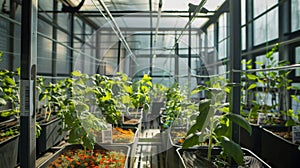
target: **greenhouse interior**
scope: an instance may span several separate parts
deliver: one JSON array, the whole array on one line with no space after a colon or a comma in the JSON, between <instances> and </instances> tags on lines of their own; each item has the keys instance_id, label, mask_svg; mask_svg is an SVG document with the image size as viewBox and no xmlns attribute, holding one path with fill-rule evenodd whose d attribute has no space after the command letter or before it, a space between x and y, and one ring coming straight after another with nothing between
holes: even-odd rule
<instances>
[{"instance_id":1,"label":"greenhouse interior","mask_svg":"<svg viewBox=\"0 0 300 168\"><path fill-rule=\"evenodd\" d=\"M278 168L300 168L300 0L129 0L20 0L0 0L0 168L7 168L60 168L81 168L203 168L225 167Z\"/></svg>"}]
</instances>

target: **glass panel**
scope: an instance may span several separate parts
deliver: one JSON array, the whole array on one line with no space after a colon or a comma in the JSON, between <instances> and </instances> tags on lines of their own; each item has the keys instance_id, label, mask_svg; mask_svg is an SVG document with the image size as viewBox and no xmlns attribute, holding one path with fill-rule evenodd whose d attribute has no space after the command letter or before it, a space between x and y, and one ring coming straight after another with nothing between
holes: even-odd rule
<instances>
[{"instance_id":1,"label":"glass panel","mask_svg":"<svg viewBox=\"0 0 300 168\"><path fill-rule=\"evenodd\" d=\"M219 60L223 59L227 57L227 48L228 50L227 44L227 40L225 40L221 42L218 44L218 58Z\"/></svg>"},{"instance_id":2,"label":"glass panel","mask_svg":"<svg viewBox=\"0 0 300 168\"><path fill-rule=\"evenodd\" d=\"M298 64L300 63L300 47L296 47L295 50L295 63ZM295 71L295 76L300 76L300 70L298 67Z\"/></svg>"},{"instance_id":3,"label":"glass panel","mask_svg":"<svg viewBox=\"0 0 300 168\"><path fill-rule=\"evenodd\" d=\"M38 35L37 38L37 57L38 72L45 73L52 73L52 41L43 37ZM38 24L38 32L40 32L43 34L44 34L49 37L52 37L52 28L50 25L43 21L39 19Z\"/></svg>"},{"instance_id":4,"label":"glass panel","mask_svg":"<svg viewBox=\"0 0 300 168\"><path fill-rule=\"evenodd\" d=\"M279 25L278 22L278 9L277 7L265 15L255 20L254 21L254 45L257 45L263 43L267 41L273 40L277 38L278 38Z\"/></svg>"},{"instance_id":5,"label":"glass panel","mask_svg":"<svg viewBox=\"0 0 300 168\"><path fill-rule=\"evenodd\" d=\"M242 47L241 45L243 51L244 50L246 49L246 39L247 41L246 34L246 26L244 26L243 28L242 26L241 33L242 45L241 43Z\"/></svg>"},{"instance_id":6,"label":"glass panel","mask_svg":"<svg viewBox=\"0 0 300 168\"><path fill-rule=\"evenodd\" d=\"M291 0L291 29L292 33L294 31L296 31L300 29L300 0Z\"/></svg>"},{"instance_id":7,"label":"glass panel","mask_svg":"<svg viewBox=\"0 0 300 168\"><path fill-rule=\"evenodd\" d=\"M218 40L220 41L224 39L226 36L227 38L227 28L228 30L227 25L227 13L223 13L225 14L220 15L218 22L219 21L218 29L219 33Z\"/></svg>"},{"instance_id":8,"label":"glass panel","mask_svg":"<svg viewBox=\"0 0 300 168\"><path fill-rule=\"evenodd\" d=\"M9 42L8 44L9 38L9 22L1 18L0 19L0 52L2 52L2 62L0 62L0 70L4 69L8 69L9 67L9 54L8 56L9 48Z\"/></svg>"},{"instance_id":9,"label":"glass panel","mask_svg":"<svg viewBox=\"0 0 300 168\"><path fill-rule=\"evenodd\" d=\"M264 12L268 9L272 7L273 6L278 3L278 0L253 0L253 14L254 18L260 14Z\"/></svg>"},{"instance_id":10,"label":"glass panel","mask_svg":"<svg viewBox=\"0 0 300 168\"><path fill-rule=\"evenodd\" d=\"M70 70L70 59L69 52L67 48L60 44L57 44L57 73L60 74L68 74ZM57 40L62 43L66 45L68 45L68 35L60 31L57 31L58 35L58 39Z\"/></svg>"},{"instance_id":11,"label":"glass panel","mask_svg":"<svg viewBox=\"0 0 300 168\"><path fill-rule=\"evenodd\" d=\"M241 0L241 25L242 25L246 24L246 0Z\"/></svg>"}]
</instances>

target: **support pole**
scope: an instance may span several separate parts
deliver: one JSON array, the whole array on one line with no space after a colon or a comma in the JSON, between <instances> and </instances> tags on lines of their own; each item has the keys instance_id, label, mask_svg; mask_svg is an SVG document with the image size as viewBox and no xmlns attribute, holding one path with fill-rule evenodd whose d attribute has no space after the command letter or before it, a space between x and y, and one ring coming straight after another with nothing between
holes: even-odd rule
<instances>
[{"instance_id":1,"label":"support pole","mask_svg":"<svg viewBox=\"0 0 300 168\"><path fill-rule=\"evenodd\" d=\"M191 13L193 11L189 10L189 22L188 37L188 90L189 88L188 94L189 92L188 97L190 97L191 85L191 67L192 69L191 64L191 44L192 46L191 41L191 20L192 20L191 16L192 18Z\"/></svg>"},{"instance_id":2,"label":"support pole","mask_svg":"<svg viewBox=\"0 0 300 168\"><path fill-rule=\"evenodd\" d=\"M239 0L230 0L230 33L230 82L235 84L232 89L230 97L230 104L231 112L236 114L240 114L240 110L241 90L240 84L241 82L241 73L239 72L233 72L232 69L239 70L241 69L241 1ZM238 125L234 124L233 123L232 130L232 140L239 144L240 140L239 137L240 131L240 129Z\"/></svg>"},{"instance_id":3,"label":"support pole","mask_svg":"<svg viewBox=\"0 0 300 168\"><path fill-rule=\"evenodd\" d=\"M37 14L38 0L23 0L22 5L22 11L21 44L21 76L20 93L21 97L20 128L20 166L23 168L31 168L35 167L36 155L35 118L35 106L36 102L35 89L36 69L37 57Z\"/></svg>"}]
</instances>

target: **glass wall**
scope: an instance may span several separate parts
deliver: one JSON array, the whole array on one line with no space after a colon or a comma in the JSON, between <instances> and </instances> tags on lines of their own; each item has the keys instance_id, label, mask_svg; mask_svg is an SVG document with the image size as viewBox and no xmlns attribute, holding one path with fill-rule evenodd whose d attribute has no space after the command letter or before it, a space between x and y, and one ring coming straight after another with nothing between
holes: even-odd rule
<instances>
[{"instance_id":1,"label":"glass wall","mask_svg":"<svg viewBox=\"0 0 300 168\"><path fill-rule=\"evenodd\" d=\"M296 31L300 29L300 0L291 0L291 30L292 32Z\"/></svg>"},{"instance_id":2,"label":"glass wall","mask_svg":"<svg viewBox=\"0 0 300 168\"><path fill-rule=\"evenodd\" d=\"M279 24L279 20L278 16L279 10L278 12L278 7L273 7L279 2L276 0L253 0L253 26L254 32L253 30L254 45L258 45L275 39L278 38Z\"/></svg>"}]
</instances>

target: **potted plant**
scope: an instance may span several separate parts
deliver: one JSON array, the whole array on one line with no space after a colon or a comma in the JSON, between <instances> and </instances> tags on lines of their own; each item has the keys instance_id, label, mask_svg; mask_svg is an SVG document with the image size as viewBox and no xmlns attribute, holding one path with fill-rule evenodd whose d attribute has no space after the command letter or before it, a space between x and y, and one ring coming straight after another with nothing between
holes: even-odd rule
<instances>
[{"instance_id":1,"label":"potted plant","mask_svg":"<svg viewBox=\"0 0 300 168\"><path fill-rule=\"evenodd\" d=\"M192 92L195 93L205 90L208 94L208 99L201 100L199 104L199 112L196 118L196 122L189 130L186 138L183 144L183 149L186 149L190 147L197 146L201 145L199 151L200 153L204 153L201 148L204 148L205 154L206 159L203 158L196 161L203 162L204 164L208 164L213 167L217 166L233 165L237 164L239 165L243 165L245 159L249 157L244 157L244 152L241 148L239 144L235 143L231 138L231 130L233 122L246 130L251 134L252 130L248 122L241 116L237 114L230 113L224 98L226 91L230 91L230 88L223 87L225 82L221 78L211 79L210 87L204 86L200 86ZM217 151L216 156L214 150L215 146ZM204 154L202 154L196 156L200 156Z\"/></svg>"},{"instance_id":2,"label":"potted plant","mask_svg":"<svg viewBox=\"0 0 300 168\"><path fill-rule=\"evenodd\" d=\"M256 100L252 100L252 106L247 106L250 108L249 112L244 113L251 124L253 131L253 135L249 135L243 130L241 130L240 138L241 140L241 144L257 153L261 157L274 166L289 167L295 167L298 163L292 161L294 157L300 157L298 146L290 141L285 140L283 137L278 136L280 133L286 136L291 134L292 126L297 124L297 112L295 112L289 108L289 98L297 102L299 101L296 95L297 93L293 94L292 91L297 92L297 87L291 85L291 81L288 77L292 70L281 69L277 71L265 71L254 73L244 73L246 81L244 87L244 89L248 97L256 94ZM262 69L267 68L280 67L289 65L289 62L283 60L278 62L275 59L273 54L277 49L279 44L277 44L271 51L267 52L265 62L255 62L256 65ZM286 150L287 155L275 155L277 149L272 146L278 146L282 147L282 151ZM252 60L245 62L247 69L252 69ZM263 94L258 95L257 93L251 94L254 89L263 91ZM271 102L267 103L267 96L271 96ZM277 97L276 93L278 93L279 100ZM269 142L273 142L271 146ZM245 109L246 105L242 107Z\"/></svg>"},{"instance_id":3,"label":"potted plant","mask_svg":"<svg viewBox=\"0 0 300 168\"><path fill-rule=\"evenodd\" d=\"M65 125L63 130L68 132L68 142L74 144L80 144L80 145L67 147L59 151L58 154L54 155L55 157L64 156L63 152L67 149L83 149L83 153L88 154L85 161L89 161L91 159L96 159L92 153L97 153L100 148L102 149L100 150L113 148L114 150L118 149L122 149L124 153L128 155L129 149L128 147L120 146L103 145L100 147L95 145L98 134L103 130L107 130L107 123L105 120L105 116L101 114L100 110L96 104L98 94L95 94L95 90L100 88L94 85L94 79L91 79L87 74L82 74L76 70L72 74L73 78L69 78L65 80L65 84L68 88L66 92L68 96L62 101L64 102L59 113L59 115ZM42 165L42 167L51 162L49 161ZM91 153L87 151L91 150L95 151ZM52 157L51 161L55 159Z\"/></svg>"},{"instance_id":4,"label":"potted plant","mask_svg":"<svg viewBox=\"0 0 300 168\"><path fill-rule=\"evenodd\" d=\"M36 119L39 125L40 129L40 134L37 138L36 143L37 148L36 149L36 153L39 155L45 152L53 146L59 143L63 139L65 135L62 131L63 127L61 119L58 116L59 111L63 103L62 101L65 94L65 90L66 88L64 84L64 80L57 81L56 83L51 83L46 84L43 77L38 77L37 79L38 99L38 103L37 107L39 107L39 112Z\"/></svg>"},{"instance_id":5,"label":"potted plant","mask_svg":"<svg viewBox=\"0 0 300 168\"><path fill-rule=\"evenodd\" d=\"M0 167L6 167L11 168L15 167L17 163L19 134L19 122L18 118L19 110L19 94L18 79L20 72L18 68L16 72L4 69L5 70L1 69L0 72L0 158L1 156L0 163ZM0 63L2 60L2 54L0 51Z\"/></svg>"}]
</instances>

